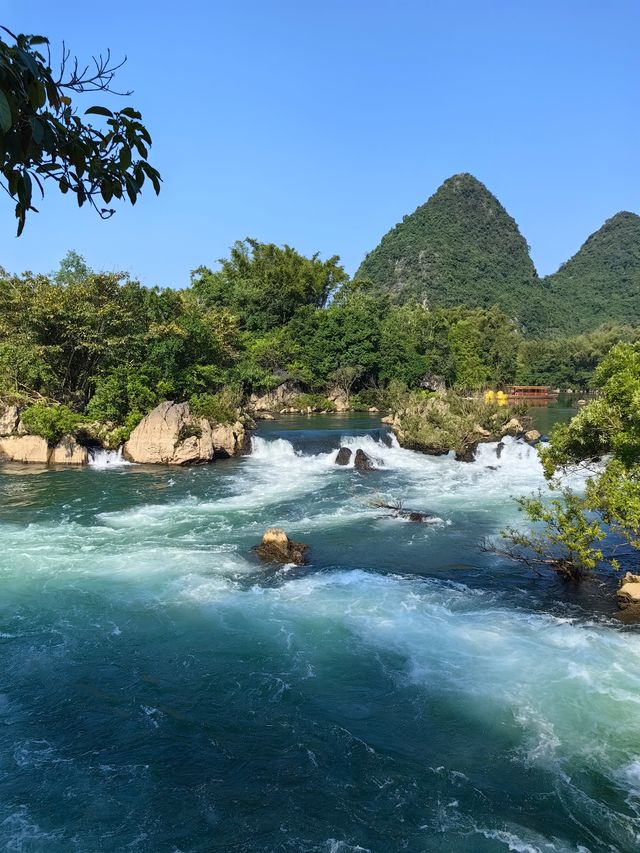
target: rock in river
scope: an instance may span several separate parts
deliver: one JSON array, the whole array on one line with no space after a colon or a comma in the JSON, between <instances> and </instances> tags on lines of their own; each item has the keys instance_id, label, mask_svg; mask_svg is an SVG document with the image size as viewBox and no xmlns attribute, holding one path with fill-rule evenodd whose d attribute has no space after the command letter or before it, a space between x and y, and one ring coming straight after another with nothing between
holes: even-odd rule
<instances>
[{"instance_id":1,"label":"rock in river","mask_svg":"<svg viewBox=\"0 0 640 853\"><path fill-rule=\"evenodd\" d=\"M370 456L361 449L357 449L356 452L354 462L354 466L356 470L365 471L374 471L376 469Z\"/></svg>"},{"instance_id":2,"label":"rock in river","mask_svg":"<svg viewBox=\"0 0 640 853\"><path fill-rule=\"evenodd\" d=\"M279 528L270 528L265 531L261 543L255 550L262 561L269 562L294 563L302 566L305 562L305 556L308 546L290 539L284 530Z\"/></svg>"},{"instance_id":3,"label":"rock in river","mask_svg":"<svg viewBox=\"0 0 640 853\"><path fill-rule=\"evenodd\" d=\"M350 448L345 447L341 447L338 452L335 460L335 464L343 466L347 466L351 460L352 452Z\"/></svg>"}]
</instances>

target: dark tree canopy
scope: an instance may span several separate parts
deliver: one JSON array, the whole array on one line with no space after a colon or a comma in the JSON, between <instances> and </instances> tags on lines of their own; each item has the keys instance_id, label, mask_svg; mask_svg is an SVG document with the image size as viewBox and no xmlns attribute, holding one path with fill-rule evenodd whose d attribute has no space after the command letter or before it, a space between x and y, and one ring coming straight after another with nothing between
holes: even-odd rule
<instances>
[{"instance_id":1,"label":"dark tree canopy","mask_svg":"<svg viewBox=\"0 0 640 853\"><path fill-rule=\"evenodd\" d=\"M112 87L114 76L123 63L112 64L110 54L94 58L92 67L78 65L65 47L58 72L52 70L48 39L42 36L14 34L3 28L4 36L0 41L0 183L16 203L15 211L18 222L18 236L22 233L28 212L37 210L33 203L35 189L44 197L45 181L55 181L61 193L73 193L80 208L87 202L105 219L115 212L110 205L113 199L127 198L134 205L147 179L158 194L160 188L160 174L147 160L151 138L141 119L141 114L130 106L114 112L103 106L91 106L80 116L72 97L83 93L104 92L119 94ZM105 119L97 128L87 116Z\"/></svg>"}]
</instances>

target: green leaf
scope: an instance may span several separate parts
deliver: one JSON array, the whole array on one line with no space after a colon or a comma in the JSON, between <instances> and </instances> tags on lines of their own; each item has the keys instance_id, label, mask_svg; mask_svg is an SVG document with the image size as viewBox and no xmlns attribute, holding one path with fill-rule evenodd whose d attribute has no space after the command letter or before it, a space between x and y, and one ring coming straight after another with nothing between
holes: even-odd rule
<instances>
[{"instance_id":1,"label":"green leaf","mask_svg":"<svg viewBox=\"0 0 640 853\"><path fill-rule=\"evenodd\" d=\"M0 90L0 128L4 134L11 128L13 121L10 107L8 101L4 92Z\"/></svg>"},{"instance_id":2,"label":"green leaf","mask_svg":"<svg viewBox=\"0 0 640 853\"><path fill-rule=\"evenodd\" d=\"M85 115L100 115L109 118L113 118L113 113L105 107L99 106L94 106L89 108L85 111Z\"/></svg>"}]
</instances>

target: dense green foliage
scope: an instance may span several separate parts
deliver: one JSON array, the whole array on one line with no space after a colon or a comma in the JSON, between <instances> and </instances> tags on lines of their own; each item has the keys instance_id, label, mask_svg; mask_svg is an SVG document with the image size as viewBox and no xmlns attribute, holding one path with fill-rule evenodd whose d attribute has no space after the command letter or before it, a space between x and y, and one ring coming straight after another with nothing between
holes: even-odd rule
<instances>
[{"instance_id":1,"label":"dense green foliage","mask_svg":"<svg viewBox=\"0 0 640 853\"><path fill-rule=\"evenodd\" d=\"M521 319L524 306L538 285L536 273L525 242L515 222L486 187L470 174L460 174L449 178L430 199L384 236L379 246L366 257L355 276L369 278L389 291L397 301L422 301L431 306L501 307L513 318Z\"/></svg>"},{"instance_id":2,"label":"dense green foliage","mask_svg":"<svg viewBox=\"0 0 640 853\"><path fill-rule=\"evenodd\" d=\"M607 221L600 229L589 237L579 251L554 274L543 280L543 299L548 311L546 326L550 333L563 334L590 330L604 323L621 324L636 321L640 316L640 217L633 213L621 212Z\"/></svg>"},{"instance_id":3,"label":"dense green foliage","mask_svg":"<svg viewBox=\"0 0 640 853\"><path fill-rule=\"evenodd\" d=\"M129 106L115 113L102 106L90 106L84 116L102 117L105 127L100 128L78 115L70 96L90 92L109 92L113 77L119 66L110 66L110 55L93 59L94 69L82 68L77 61L69 63L69 55L65 50L59 70L55 73L51 69L48 40L42 36L14 35L4 28L4 39L0 39L0 173L2 186L16 202L15 211L18 222L18 235L23 231L27 212L36 210L33 203L34 183L44 197L44 182L53 181L64 195L71 191L80 207L88 201L105 219L115 212L108 206L112 200L127 197L134 205L147 178L157 194L160 188L160 174L147 160L151 137L141 121L141 114Z\"/></svg>"},{"instance_id":4,"label":"dense green foliage","mask_svg":"<svg viewBox=\"0 0 640 853\"><path fill-rule=\"evenodd\" d=\"M625 325L640 318L640 217L632 213L618 213L587 239L582 248L553 275L539 280L529 255L528 248L514 221L485 186L467 173L449 178L428 201L391 230L364 260L355 277L369 278L387 292L397 302L423 301L430 306L500 307L527 335L547 339L593 331L603 325ZM570 378L566 375L547 378L550 384L567 384Z\"/></svg>"},{"instance_id":5,"label":"dense green foliage","mask_svg":"<svg viewBox=\"0 0 640 853\"><path fill-rule=\"evenodd\" d=\"M249 240L236 244L216 272L202 266L193 274L191 286L181 290L148 288L119 274L93 273L79 255L69 252L53 276L0 274L0 399L28 404L60 404L88 420L109 424L123 437L162 399L189 400L196 412L216 421L232 421L243 398L268 391L293 380L298 398L285 405L331 411L335 399L349 400L354 408L391 407L396 391L431 387L435 381L462 392L499 387L516 381L575 387L586 387L595 365L619 339L636 340L634 328L610 328L564 340L529 340L499 308L428 308L417 302L396 303L389 292L365 279L348 280L337 259L306 258L291 248ZM36 424L39 435L48 428Z\"/></svg>"},{"instance_id":6,"label":"dense green foliage","mask_svg":"<svg viewBox=\"0 0 640 853\"><path fill-rule=\"evenodd\" d=\"M583 408L569 423L555 426L549 446L541 450L541 457L552 488L561 490L562 496L548 505L540 498L524 500L522 506L531 520L545 524L542 532L531 535L520 531L506 531L507 536L525 560L548 563L558 570L574 577L602 562L618 567L619 541L623 542L627 548L640 549L640 344L620 343L611 350L597 369L594 380L600 395ZM583 496L579 496L560 486L555 478L559 474L576 466L586 466L591 473ZM608 551L600 544L608 533L615 541Z\"/></svg>"}]
</instances>

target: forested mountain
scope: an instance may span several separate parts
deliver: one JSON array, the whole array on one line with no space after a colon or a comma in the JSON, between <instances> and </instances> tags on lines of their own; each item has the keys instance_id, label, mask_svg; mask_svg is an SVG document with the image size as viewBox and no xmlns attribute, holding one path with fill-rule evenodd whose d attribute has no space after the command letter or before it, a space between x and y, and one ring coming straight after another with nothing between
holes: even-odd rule
<instances>
[{"instance_id":1,"label":"forested mountain","mask_svg":"<svg viewBox=\"0 0 640 853\"><path fill-rule=\"evenodd\" d=\"M379 246L366 257L356 274L357 278L368 278L391 291L395 300L401 302L417 300L432 306L446 306L489 307L497 304L512 317L519 319L523 308L539 285L535 269L528 252L528 247L514 220L484 185L470 174L462 173L447 179L431 198L384 236Z\"/></svg>"},{"instance_id":2,"label":"forested mountain","mask_svg":"<svg viewBox=\"0 0 640 853\"><path fill-rule=\"evenodd\" d=\"M640 323L640 216L629 212L621 212L606 221L602 227L588 238L579 251L554 274L543 279L542 299L550 306L548 330L552 333L581 332L591 330L605 323Z\"/></svg>"},{"instance_id":3,"label":"forested mountain","mask_svg":"<svg viewBox=\"0 0 640 853\"><path fill-rule=\"evenodd\" d=\"M462 305L469 308L497 305L529 336L549 337L586 332L607 324L640 324L640 216L627 212L618 213L587 239L582 248L553 275L539 280L528 252L528 247L515 222L483 184L468 173L450 177L428 201L385 235L379 245L366 257L356 274L356 278L368 278L381 287L398 303L419 301L431 307Z\"/></svg>"}]
</instances>

